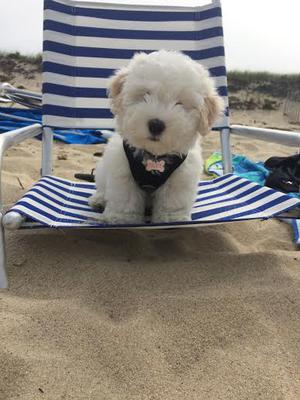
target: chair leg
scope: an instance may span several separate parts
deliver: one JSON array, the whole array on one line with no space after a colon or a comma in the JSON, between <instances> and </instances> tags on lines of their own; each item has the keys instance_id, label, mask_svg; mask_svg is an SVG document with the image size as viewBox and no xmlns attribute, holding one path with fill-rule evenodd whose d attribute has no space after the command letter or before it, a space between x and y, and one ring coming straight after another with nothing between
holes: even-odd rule
<instances>
[{"instance_id":1,"label":"chair leg","mask_svg":"<svg viewBox=\"0 0 300 400\"><path fill-rule=\"evenodd\" d=\"M41 172L42 176L48 175L52 175L52 162L53 140L53 132L51 128L45 127L43 128L42 143L42 170Z\"/></svg>"},{"instance_id":2,"label":"chair leg","mask_svg":"<svg viewBox=\"0 0 300 400\"><path fill-rule=\"evenodd\" d=\"M223 161L223 168L224 174L231 173L232 171L232 159L231 155L230 138L230 130L228 129L223 129L220 133L221 144L221 148Z\"/></svg>"},{"instance_id":3,"label":"chair leg","mask_svg":"<svg viewBox=\"0 0 300 400\"><path fill-rule=\"evenodd\" d=\"M2 223L2 214L0 214L0 289L4 289L8 288L8 281L6 271L6 255L5 242L5 238L4 229Z\"/></svg>"}]
</instances>

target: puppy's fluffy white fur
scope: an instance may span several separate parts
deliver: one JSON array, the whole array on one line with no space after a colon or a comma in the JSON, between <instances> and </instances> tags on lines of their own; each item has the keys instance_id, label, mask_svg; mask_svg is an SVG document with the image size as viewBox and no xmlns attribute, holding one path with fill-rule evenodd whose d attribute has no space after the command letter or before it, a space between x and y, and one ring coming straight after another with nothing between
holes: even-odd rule
<instances>
[{"instance_id":1,"label":"puppy's fluffy white fur","mask_svg":"<svg viewBox=\"0 0 300 400\"><path fill-rule=\"evenodd\" d=\"M182 53L162 50L150 54L138 53L129 63L127 67L121 69L111 79L109 85L109 96L111 100L111 108L116 120L116 133L107 145L105 152L96 169L96 191L88 201L92 207L105 206L104 214L99 214L99 219L107 223L144 223L144 214L147 195L138 186L132 176L127 158L123 148L123 139L136 148L146 150L156 155L171 154L187 154L185 161L174 171L166 182L152 194L152 222L162 222L185 221L190 219L190 213L196 194L198 181L202 172L201 136L207 134L223 108L223 101L217 94L214 83L208 72L200 65ZM158 119L164 122L166 128L158 140L152 141L147 122L152 119Z\"/></svg>"}]
</instances>

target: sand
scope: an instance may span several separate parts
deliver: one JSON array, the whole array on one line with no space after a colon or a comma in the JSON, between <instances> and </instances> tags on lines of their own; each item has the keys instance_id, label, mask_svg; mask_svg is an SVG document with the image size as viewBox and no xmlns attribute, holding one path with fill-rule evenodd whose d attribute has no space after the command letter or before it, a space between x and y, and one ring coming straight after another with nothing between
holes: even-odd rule
<instances>
[{"instance_id":1,"label":"sand","mask_svg":"<svg viewBox=\"0 0 300 400\"><path fill-rule=\"evenodd\" d=\"M8 273L11 285L9 291L0 291L0 400L66 399L103 400L186 400L300 399L300 255L292 241L292 232L289 226L275 219L171 231L143 232L135 231L13 232L7 234ZM40 142L30 140L6 153L3 178L6 207L37 179L40 160ZM97 158L92 156L102 146L66 146L58 143L55 147L56 174L70 179L75 172L90 171ZM243 153L255 160L263 160L272 155L290 155L296 149L236 137L233 141L233 151ZM259 125L293 128L278 112L253 112L233 112L233 121ZM204 141L205 157L218 147L217 135L211 134Z\"/></svg>"}]
</instances>

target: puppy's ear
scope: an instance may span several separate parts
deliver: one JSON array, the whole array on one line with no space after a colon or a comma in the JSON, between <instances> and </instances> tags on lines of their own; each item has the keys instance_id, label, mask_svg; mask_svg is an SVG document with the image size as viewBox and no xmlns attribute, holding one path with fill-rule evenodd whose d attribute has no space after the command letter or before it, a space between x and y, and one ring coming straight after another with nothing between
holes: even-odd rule
<instances>
[{"instance_id":1,"label":"puppy's ear","mask_svg":"<svg viewBox=\"0 0 300 400\"><path fill-rule=\"evenodd\" d=\"M206 94L203 98L202 104L199 107L200 120L199 123L199 133L204 136L208 133L213 125L221 114L224 109L224 102L222 98L217 94L215 86L213 81L208 72L202 65L197 62L191 60L192 65L199 76L199 80L205 84L206 90Z\"/></svg>"},{"instance_id":2,"label":"puppy's ear","mask_svg":"<svg viewBox=\"0 0 300 400\"><path fill-rule=\"evenodd\" d=\"M203 136L208 134L213 125L221 114L224 109L224 103L222 98L216 94L205 97L203 103L199 108L200 119L199 122L199 133Z\"/></svg>"},{"instance_id":3,"label":"puppy's ear","mask_svg":"<svg viewBox=\"0 0 300 400\"><path fill-rule=\"evenodd\" d=\"M122 99L122 89L127 77L128 73L128 69L126 68L122 68L112 77L111 78L108 84L108 86L107 93L108 91L108 96L111 100L111 108L113 113L116 114L120 110Z\"/></svg>"}]
</instances>

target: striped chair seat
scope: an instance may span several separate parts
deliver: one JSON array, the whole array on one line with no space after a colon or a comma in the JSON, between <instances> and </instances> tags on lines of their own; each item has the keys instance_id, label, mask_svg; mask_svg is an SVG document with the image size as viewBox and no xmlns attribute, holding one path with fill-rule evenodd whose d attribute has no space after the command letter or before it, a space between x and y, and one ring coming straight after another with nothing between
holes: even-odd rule
<instances>
[{"instance_id":1,"label":"striped chair seat","mask_svg":"<svg viewBox=\"0 0 300 400\"><path fill-rule=\"evenodd\" d=\"M262 187L257 184L231 174L228 174L210 181L203 181L199 183L199 190L191 214L191 221L160 224L128 225L103 225L96 221L99 213L89 207L87 199L95 191L95 185L91 183L79 183L51 176L42 177L8 212L14 211L26 217L26 221L21 228L45 226L59 228L126 228L130 227L147 228L161 227L168 228L183 226L191 226L215 223L256 219L264 219L278 215L300 205L300 200L288 196L282 193L266 187Z\"/></svg>"}]
</instances>

